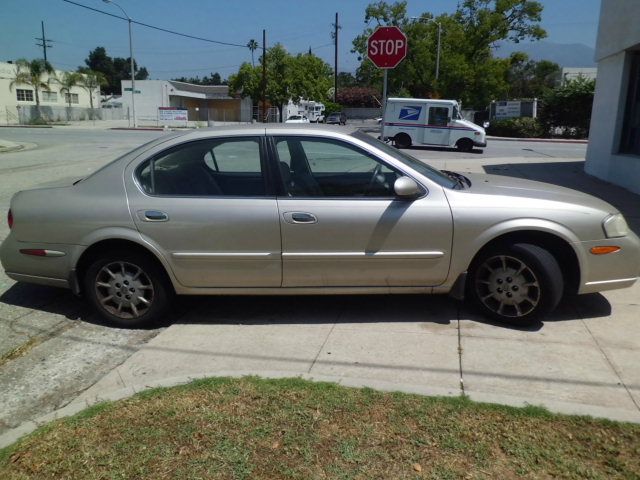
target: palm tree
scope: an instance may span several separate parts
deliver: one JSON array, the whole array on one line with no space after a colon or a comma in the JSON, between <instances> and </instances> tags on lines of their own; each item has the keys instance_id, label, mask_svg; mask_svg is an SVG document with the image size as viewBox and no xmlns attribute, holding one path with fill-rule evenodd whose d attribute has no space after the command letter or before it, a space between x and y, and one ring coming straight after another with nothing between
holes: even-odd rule
<instances>
[{"instance_id":1,"label":"palm tree","mask_svg":"<svg viewBox=\"0 0 640 480\"><path fill-rule=\"evenodd\" d=\"M254 56L254 52L258 47L259 46L256 40L254 39L252 39L248 42L247 47L250 49L252 57L252 66L255 67Z\"/></svg>"},{"instance_id":2,"label":"palm tree","mask_svg":"<svg viewBox=\"0 0 640 480\"><path fill-rule=\"evenodd\" d=\"M11 91L14 85L26 85L30 86L34 89L35 95L36 106L38 118L41 118L40 105L40 90L50 91L50 81L55 78L55 71L49 62L39 59L29 61L25 59L20 59L15 62L16 68L15 75L9 86Z\"/></svg>"},{"instance_id":3,"label":"palm tree","mask_svg":"<svg viewBox=\"0 0 640 480\"><path fill-rule=\"evenodd\" d=\"M108 85L108 82L105 75L101 72L94 71L89 69L86 69L79 72L81 74L79 82L80 86L88 92L90 98L91 116L93 119L93 111L94 107L93 98L93 94L95 90Z\"/></svg>"},{"instance_id":4,"label":"palm tree","mask_svg":"<svg viewBox=\"0 0 640 480\"><path fill-rule=\"evenodd\" d=\"M76 86L80 84L81 80L80 74L76 72L64 72L63 77L57 82L61 85L60 92L66 94L67 103L69 108L71 108L72 98L71 93L71 89Z\"/></svg>"}]
</instances>

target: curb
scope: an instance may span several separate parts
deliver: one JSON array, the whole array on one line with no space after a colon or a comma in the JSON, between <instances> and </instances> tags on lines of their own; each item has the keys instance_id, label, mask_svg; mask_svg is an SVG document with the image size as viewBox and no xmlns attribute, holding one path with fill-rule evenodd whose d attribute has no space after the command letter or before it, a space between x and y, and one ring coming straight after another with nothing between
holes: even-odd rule
<instances>
[{"instance_id":1,"label":"curb","mask_svg":"<svg viewBox=\"0 0 640 480\"><path fill-rule=\"evenodd\" d=\"M298 378L311 381L336 383L341 386L356 388L371 388L386 392L399 392L429 396L438 396L451 397L460 396L460 391L434 387L420 386L412 384L401 384L367 378L320 375L290 371L266 371L258 373L254 371L219 371L214 374L207 372L144 382L95 396L89 399L76 399L61 408L32 420L27 421L16 427L0 435L0 449L7 447L39 428L53 421L74 415L89 407L104 402L110 402L125 399L143 391L155 388L167 388L186 384L199 379L219 377L241 378L247 376L276 379L289 378ZM640 424L640 413L634 411L575 403L556 401L547 401L543 403L535 403L520 397L498 394L467 392L468 397L477 402L502 404L517 407L524 407L534 405L540 406L561 414L586 416Z\"/></svg>"},{"instance_id":2,"label":"curb","mask_svg":"<svg viewBox=\"0 0 640 480\"><path fill-rule=\"evenodd\" d=\"M53 125L0 125L0 128L53 128Z\"/></svg>"},{"instance_id":3,"label":"curb","mask_svg":"<svg viewBox=\"0 0 640 480\"><path fill-rule=\"evenodd\" d=\"M156 127L136 127L138 128L130 127L112 127L107 129L112 130L121 130L142 131L165 131L165 129L164 128Z\"/></svg>"},{"instance_id":4,"label":"curb","mask_svg":"<svg viewBox=\"0 0 640 480\"><path fill-rule=\"evenodd\" d=\"M23 144L19 144L17 145L8 147L4 147L0 146L0 153L6 153L18 151L22 150L25 148Z\"/></svg>"},{"instance_id":5,"label":"curb","mask_svg":"<svg viewBox=\"0 0 640 480\"><path fill-rule=\"evenodd\" d=\"M503 137L499 137L487 136L487 140L496 141L526 142L551 143L556 143L579 144L588 144L588 140L557 139L533 138L521 138Z\"/></svg>"}]
</instances>

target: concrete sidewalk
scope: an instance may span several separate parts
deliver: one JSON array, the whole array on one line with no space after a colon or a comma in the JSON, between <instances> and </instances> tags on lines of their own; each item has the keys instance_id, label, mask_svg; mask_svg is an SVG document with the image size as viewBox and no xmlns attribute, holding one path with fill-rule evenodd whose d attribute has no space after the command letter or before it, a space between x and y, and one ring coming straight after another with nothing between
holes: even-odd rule
<instances>
[{"instance_id":1,"label":"concrete sidewalk","mask_svg":"<svg viewBox=\"0 0 640 480\"><path fill-rule=\"evenodd\" d=\"M543 405L554 411L640 422L640 337L637 326L640 310L632 301L640 297L640 284L629 290L565 301L554 315L538 326L524 330L489 324L447 297L311 297L199 299L197 307L177 324L168 328L77 399L91 404L101 400L127 396L149 387L186 382L194 378L222 375L298 376L350 385L437 395L468 395L475 400L515 405Z\"/></svg>"}]
</instances>

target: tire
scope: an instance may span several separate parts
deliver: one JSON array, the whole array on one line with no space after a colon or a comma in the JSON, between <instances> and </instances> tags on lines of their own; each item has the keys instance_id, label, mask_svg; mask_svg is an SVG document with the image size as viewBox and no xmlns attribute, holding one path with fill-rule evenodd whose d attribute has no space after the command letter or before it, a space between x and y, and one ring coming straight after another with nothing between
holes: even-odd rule
<instances>
[{"instance_id":1,"label":"tire","mask_svg":"<svg viewBox=\"0 0 640 480\"><path fill-rule=\"evenodd\" d=\"M400 149L409 148L412 144L410 136L404 133L400 133L395 136L394 139L395 146Z\"/></svg>"},{"instance_id":2,"label":"tire","mask_svg":"<svg viewBox=\"0 0 640 480\"><path fill-rule=\"evenodd\" d=\"M127 328L136 328L148 326L158 321L167 312L173 292L165 273L155 260L145 255L123 251L111 251L100 255L92 261L86 270L83 280L84 291L87 298L99 315L109 323L116 326Z\"/></svg>"},{"instance_id":3,"label":"tire","mask_svg":"<svg viewBox=\"0 0 640 480\"><path fill-rule=\"evenodd\" d=\"M545 249L533 244L519 243L494 248L478 256L473 262L469 270L469 279L467 283L467 294L472 303L489 318L505 323L521 326L531 325L555 309L562 297L564 284L562 272L555 257Z\"/></svg>"},{"instance_id":4,"label":"tire","mask_svg":"<svg viewBox=\"0 0 640 480\"><path fill-rule=\"evenodd\" d=\"M456 145L457 149L464 152L470 152L472 151L474 146L472 140L467 138L463 138L457 141Z\"/></svg>"}]
</instances>

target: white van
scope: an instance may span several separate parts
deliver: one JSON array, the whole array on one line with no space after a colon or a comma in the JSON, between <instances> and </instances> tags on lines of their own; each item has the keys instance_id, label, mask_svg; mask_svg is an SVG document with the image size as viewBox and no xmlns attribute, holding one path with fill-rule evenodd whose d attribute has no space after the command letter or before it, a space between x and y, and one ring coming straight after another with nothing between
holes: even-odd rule
<instances>
[{"instance_id":1,"label":"white van","mask_svg":"<svg viewBox=\"0 0 640 480\"><path fill-rule=\"evenodd\" d=\"M474 147L486 147L486 134L483 128L461 117L458 102L454 100L433 99L397 98L388 98L384 118L384 137L393 140L397 148L406 148L412 145L420 145L454 147L464 151L471 151Z\"/></svg>"}]
</instances>

